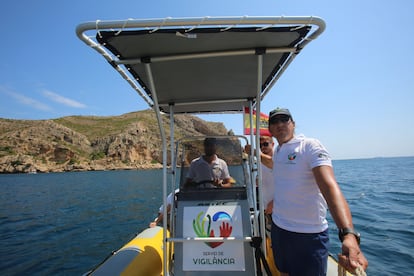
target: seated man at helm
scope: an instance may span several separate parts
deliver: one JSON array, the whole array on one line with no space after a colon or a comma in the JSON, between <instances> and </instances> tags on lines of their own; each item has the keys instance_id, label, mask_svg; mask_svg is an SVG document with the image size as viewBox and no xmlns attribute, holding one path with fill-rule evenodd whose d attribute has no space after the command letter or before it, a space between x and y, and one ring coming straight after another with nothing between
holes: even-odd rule
<instances>
[{"instance_id":1,"label":"seated man at helm","mask_svg":"<svg viewBox=\"0 0 414 276\"><path fill-rule=\"evenodd\" d=\"M234 183L234 179L230 176L227 164L224 160L219 158L216 154L217 146L217 138L205 138L204 143L204 155L194 159L190 164L190 168L187 175L185 187L213 188L218 187L231 187Z\"/></svg>"}]
</instances>

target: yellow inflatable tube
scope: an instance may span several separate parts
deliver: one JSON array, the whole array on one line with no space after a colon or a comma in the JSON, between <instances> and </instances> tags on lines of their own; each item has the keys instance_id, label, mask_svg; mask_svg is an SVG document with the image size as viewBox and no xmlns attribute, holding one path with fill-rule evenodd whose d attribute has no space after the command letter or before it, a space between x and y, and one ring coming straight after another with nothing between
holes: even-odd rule
<instances>
[{"instance_id":1,"label":"yellow inflatable tube","mask_svg":"<svg viewBox=\"0 0 414 276\"><path fill-rule=\"evenodd\" d=\"M127 276L131 275L142 276L162 275L163 263L163 228L158 226L152 228L148 228L141 232L137 236L116 252L109 258L105 261L94 271L89 275L123 275ZM167 231L167 238L169 234Z\"/></svg>"}]
</instances>

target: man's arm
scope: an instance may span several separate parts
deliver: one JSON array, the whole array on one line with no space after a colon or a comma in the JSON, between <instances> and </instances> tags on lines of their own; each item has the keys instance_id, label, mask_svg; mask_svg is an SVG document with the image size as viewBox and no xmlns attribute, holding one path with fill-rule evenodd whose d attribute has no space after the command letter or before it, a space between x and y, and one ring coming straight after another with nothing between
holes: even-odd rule
<instances>
[{"instance_id":1,"label":"man's arm","mask_svg":"<svg viewBox=\"0 0 414 276\"><path fill-rule=\"evenodd\" d=\"M322 165L324 166L319 166L312 169L315 179L320 190L328 204L330 212L338 228L339 229L348 228L353 229L352 217L351 214L350 209L346 200L342 193L334 175L333 168L330 166ZM360 264L365 271L369 263L361 251L357 240L354 235L349 234L344 237L342 245L342 254L340 254L339 259L340 264L344 266L349 271L353 272Z\"/></svg>"},{"instance_id":2,"label":"man's arm","mask_svg":"<svg viewBox=\"0 0 414 276\"><path fill-rule=\"evenodd\" d=\"M235 180L231 177L223 179L222 183L220 183L220 187L227 188L231 187L235 184Z\"/></svg>"},{"instance_id":3,"label":"man's arm","mask_svg":"<svg viewBox=\"0 0 414 276\"><path fill-rule=\"evenodd\" d=\"M264 154L264 153L260 151L260 153L261 163L265 166L271 169L273 168L273 163L272 156L270 155ZM244 151L248 154L250 155L251 151L251 145L247 144L245 147ZM254 150L254 155L256 154L256 150Z\"/></svg>"},{"instance_id":4,"label":"man's arm","mask_svg":"<svg viewBox=\"0 0 414 276\"><path fill-rule=\"evenodd\" d=\"M272 156L265 154L261 152L260 154L261 162L263 165L271 169L273 169L273 163Z\"/></svg>"},{"instance_id":5,"label":"man's arm","mask_svg":"<svg viewBox=\"0 0 414 276\"><path fill-rule=\"evenodd\" d=\"M222 163L223 174L224 178L223 179L219 179L217 185L219 187L223 187L225 188L232 187L235 182L235 180L230 176L227 163L223 160Z\"/></svg>"}]
</instances>

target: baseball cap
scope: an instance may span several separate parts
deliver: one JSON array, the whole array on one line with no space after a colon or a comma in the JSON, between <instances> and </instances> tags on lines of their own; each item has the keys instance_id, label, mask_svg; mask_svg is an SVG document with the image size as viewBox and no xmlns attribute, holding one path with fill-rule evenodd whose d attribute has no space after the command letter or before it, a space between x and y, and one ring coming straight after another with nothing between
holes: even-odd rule
<instances>
[{"instance_id":1,"label":"baseball cap","mask_svg":"<svg viewBox=\"0 0 414 276\"><path fill-rule=\"evenodd\" d=\"M279 108L279 107L269 112L269 121L273 118L278 115L286 115L290 117L292 117L291 113L290 112L287 108Z\"/></svg>"}]
</instances>

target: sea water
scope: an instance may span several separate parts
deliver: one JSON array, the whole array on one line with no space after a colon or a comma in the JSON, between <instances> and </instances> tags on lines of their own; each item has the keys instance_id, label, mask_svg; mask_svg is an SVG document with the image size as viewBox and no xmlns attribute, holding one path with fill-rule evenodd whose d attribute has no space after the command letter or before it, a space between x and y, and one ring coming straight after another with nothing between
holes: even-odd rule
<instances>
[{"instance_id":1,"label":"sea water","mask_svg":"<svg viewBox=\"0 0 414 276\"><path fill-rule=\"evenodd\" d=\"M137 171L112 171L32 174L0 175L0 275L80 275L91 269L145 228L155 216L161 202L162 192L161 186L162 170L141 170ZM352 211L355 228L362 234L361 247L369 262L368 275L413 275L414 267L414 157L382 158L333 161L337 180L348 201ZM330 218L331 253L335 255L340 252L340 244L337 237L337 228Z\"/></svg>"}]
</instances>

